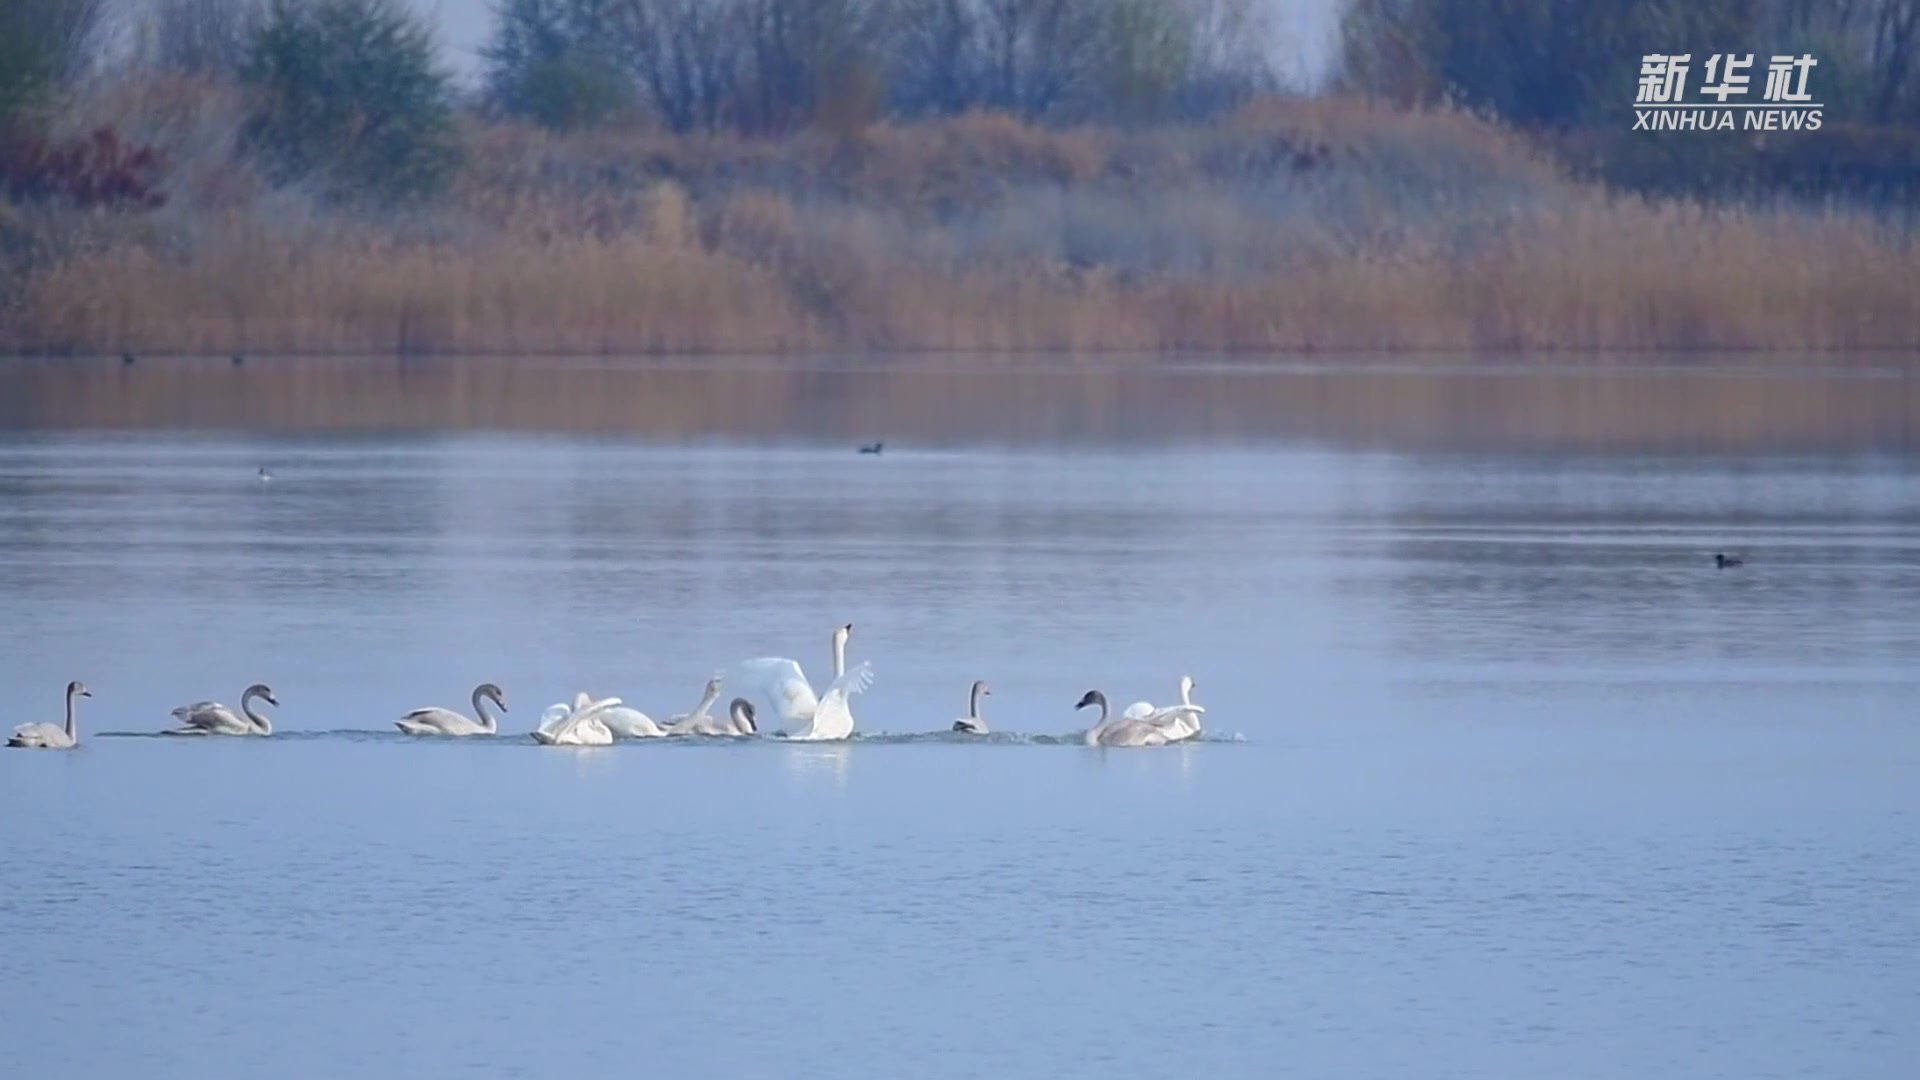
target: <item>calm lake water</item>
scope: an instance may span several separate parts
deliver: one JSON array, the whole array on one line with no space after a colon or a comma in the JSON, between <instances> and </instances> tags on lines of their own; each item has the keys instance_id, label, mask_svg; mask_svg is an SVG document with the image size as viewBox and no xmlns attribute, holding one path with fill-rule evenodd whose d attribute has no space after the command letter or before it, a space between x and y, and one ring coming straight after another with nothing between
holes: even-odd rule
<instances>
[{"instance_id":1,"label":"calm lake water","mask_svg":"<svg viewBox=\"0 0 1920 1080\"><path fill-rule=\"evenodd\" d=\"M1920 497L1909 381L1870 374L1255 372L1234 368L981 374L588 365L164 364L0 364L0 721L58 720L65 680L89 683L78 753L0 752L0 1073L10 1077L1165 1077L1910 1077L1920 1039ZM853 710L864 733L909 736L947 728L975 677L992 682L988 719L1009 733L1069 734L1082 691L1166 701L1187 672L1208 710L1208 741L1158 751L877 736L842 745L640 743L569 752L515 738L433 743L394 734L397 714L499 682L515 734L575 689L618 695L656 715L686 710L716 666L756 655L794 656L818 678L834 625L879 677ZM275 739L157 740L173 705L273 684ZM1713 570L1714 550L1745 553L1740 571Z\"/></svg>"}]
</instances>

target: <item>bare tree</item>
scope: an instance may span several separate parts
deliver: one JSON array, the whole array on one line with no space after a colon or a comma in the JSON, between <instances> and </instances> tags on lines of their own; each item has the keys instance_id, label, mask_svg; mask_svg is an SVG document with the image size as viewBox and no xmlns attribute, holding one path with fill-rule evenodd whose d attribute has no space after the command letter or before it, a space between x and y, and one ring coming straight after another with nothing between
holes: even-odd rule
<instances>
[{"instance_id":1,"label":"bare tree","mask_svg":"<svg viewBox=\"0 0 1920 1080\"><path fill-rule=\"evenodd\" d=\"M960 111L981 102L983 81L979 10L971 0L904 0L894 8L894 18L887 32L890 73L889 83L895 107L908 114L948 113Z\"/></svg>"},{"instance_id":2,"label":"bare tree","mask_svg":"<svg viewBox=\"0 0 1920 1080\"><path fill-rule=\"evenodd\" d=\"M1902 102L1920 98L1910 86L1916 53L1920 51L1920 0L1880 0L1873 24L1873 43L1869 53L1873 84L1870 108L1873 118L1883 123L1894 120ZM1920 120L1920 107L1912 107L1911 118Z\"/></svg>"},{"instance_id":3,"label":"bare tree","mask_svg":"<svg viewBox=\"0 0 1920 1080\"><path fill-rule=\"evenodd\" d=\"M812 123L823 102L863 92L861 81L872 72L873 9L867 0L745 0L741 27L746 74L735 109L735 122L747 130L778 131Z\"/></svg>"},{"instance_id":4,"label":"bare tree","mask_svg":"<svg viewBox=\"0 0 1920 1080\"><path fill-rule=\"evenodd\" d=\"M143 44L149 63L163 70L194 74L228 76L237 73L244 63L249 42L263 23L263 0L154 0L144 29Z\"/></svg>"},{"instance_id":5,"label":"bare tree","mask_svg":"<svg viewBox=\"0 0 1920 1080\"><path fill-rule=\"evenodd\" d=\"M768 133L824 123L837 128L866 122L883 104L904 115L942 114L989 107L1037 119L1156 118L1177 110L1203 111L1239 100L1260 69L1253 0L496 0L496 36L486 52L494 97L531 85L552 86L532 77L562 54L589 51L624 73L651 112L675 131L730 129Z\"/></svg>"},{"instance_id":6,"label":"bare tree","mask_svg":"<svg viewBox=\"0 0 1920 1080\"><path fill-rule=\"evenodd\" d=\"M609 0L604 8L606 43L612 57L633 75L655 112L673 131L717 130L728 113L728 97L738 81L743 62L739 47L739 35L729 30L740 13L742 0Z\"/></svg>"},{"instance_id":7,"label":"bare tree","mask_svg":"<svg viewBox=\"0 0 1920 1080\"><path fill-rule=\"evenodd\" d=\"M104 25L107 0L0 0L0 114L36 101L53 88L84 73L93 59L95 44Z\"/></svg>"}]
</instances>

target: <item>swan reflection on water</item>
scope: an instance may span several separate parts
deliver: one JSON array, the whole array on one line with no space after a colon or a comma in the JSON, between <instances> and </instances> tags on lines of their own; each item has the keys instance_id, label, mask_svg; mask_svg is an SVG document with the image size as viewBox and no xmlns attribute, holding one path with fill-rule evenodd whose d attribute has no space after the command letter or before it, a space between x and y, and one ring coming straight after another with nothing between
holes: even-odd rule
<instances>
[{"instance_id":1,"label":"swan reflection on water","mask_svg":"<svg viewBox=\"0 0 1920 1080\"><path fill-rule=\"evenodd\" d=\"M836 790L845 789L853 755L851 746L843 742L831 743L802 743L794 746L783 757L785 767L797 778L807 782L812 782L824 777L829 779Z\"/></svg>"}]
</instances>

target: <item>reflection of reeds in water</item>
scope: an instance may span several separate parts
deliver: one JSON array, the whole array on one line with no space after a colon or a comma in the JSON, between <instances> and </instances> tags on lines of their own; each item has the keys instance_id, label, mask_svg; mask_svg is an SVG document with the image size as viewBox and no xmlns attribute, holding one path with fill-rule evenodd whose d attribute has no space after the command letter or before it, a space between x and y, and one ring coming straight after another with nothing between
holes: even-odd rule
<instances>
[{"instance_id":1,"label":"reflection of reeds in water","mask_svg":"<svg viewBox=\"0 0 1920 1080\"><path fill-rule=\"evenodd\" d=\"M986 368L915 361L848 367L712 360L676 364L452 358L426 361L303 359L261 361L236 370L221 362L150 360L130 369L108 362L0 362L0 428L203 428L295 430L479 430L620 434L671 441L701 439L840 441L848 447L879 435L908 444L1092 442L1159 443L1183 439L1320 441L1347 446L1613 450L1912 449L1920 398L1916 377L1882 372L1794 375L1747 367L1638 370L1631 366L1553 371L1522 366L1428 370L1349 363L1294 369L1215 365L1011 363Z\"/></svg>"}]
</instances>

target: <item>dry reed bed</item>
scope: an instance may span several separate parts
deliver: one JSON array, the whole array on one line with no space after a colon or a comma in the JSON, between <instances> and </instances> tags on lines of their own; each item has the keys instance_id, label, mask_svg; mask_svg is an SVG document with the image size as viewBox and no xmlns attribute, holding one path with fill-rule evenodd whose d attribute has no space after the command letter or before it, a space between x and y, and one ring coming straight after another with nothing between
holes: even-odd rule
<instances>
[{"instance_id":1,"label":"dry reed bed","mask_svg":"<svg viewBox=\"0 0 1920 1080\"><path fill-rule=\"evenodd\" d=\"M0 313L0 350L61 352L576 353L868 351L1065 352L1698 349L1853 350L1920 347L1920 254L1911 238L1858 213L1703 208L1611 198L1573 183L1509 134L1458 113L1402 113L1353 102L1268 102L1211 127L1155 132L1039 131L993 115L873 130L855 141L807 137L776 144L609 134L562 138L508 128L477 131L468 174L448 200L410 218L372 217L298 204L246 184L200 182L152 221L60 234Z\"/></svg>"}]
</instances>

